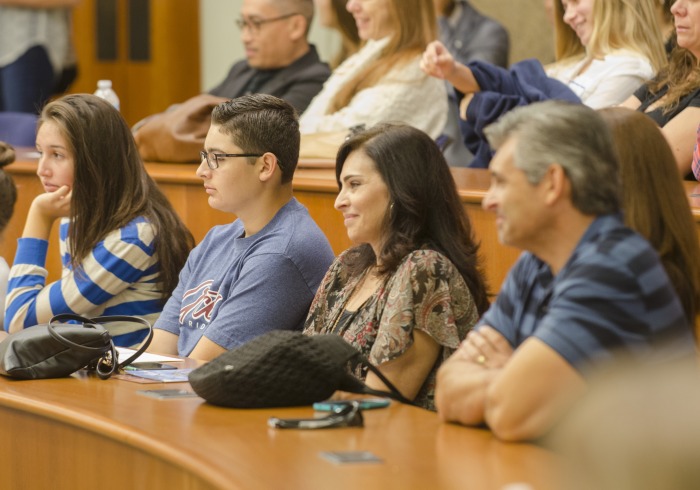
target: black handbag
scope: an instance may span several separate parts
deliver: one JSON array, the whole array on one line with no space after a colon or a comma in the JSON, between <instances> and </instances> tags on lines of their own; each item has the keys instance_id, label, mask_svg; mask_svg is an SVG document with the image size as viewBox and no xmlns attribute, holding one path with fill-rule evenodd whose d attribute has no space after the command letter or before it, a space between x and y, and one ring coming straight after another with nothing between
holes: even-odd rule
<instances>
[{"instance_id":1,"label":"black handbag","mask_svg":"<svg viewBox=\"0 0 700 490\"><path fill-rule=\"evenodd\" d=\"M388 379L356 349L339 336L334 334L308 336L293 331L271 331L219 356L210 362L192 371L189 375L189 382L195 392L209 403L226 407L247 408L285 407L307 405L327 399L337 390L390 397L403 403L411 404ZM373 390L349 371L360 363L366 366L381 379L390 391Z\"/></svg>"},{"instance_id":2,"label":"black handbag","mask_svg":"<svg viewBox=\"0 0 700 490\"><path fill-rule=\"evenodd\" d=\"M53 317L48 324L36 325L11 334L0 343L0 374L19 379L41 379L65 377L85 367L94 371L102 379L107 379L119 369L131 363L143 353L149 345L153 335L152 325L147 320L134 316L103 316L90 319L71 314L60 314ZM102 324L114 322L136 322L148 327L147 336L137 351L125 361L119 363L118 355L110 334ZM73 320L78 323L61 323Z\"/></svg>"}]
</instances>

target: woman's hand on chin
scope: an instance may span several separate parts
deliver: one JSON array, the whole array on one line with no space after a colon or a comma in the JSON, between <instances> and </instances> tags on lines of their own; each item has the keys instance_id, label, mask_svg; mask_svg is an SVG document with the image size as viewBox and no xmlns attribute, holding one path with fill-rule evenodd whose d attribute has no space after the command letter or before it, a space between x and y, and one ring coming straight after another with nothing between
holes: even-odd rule
<instances>
[{"instance_id":1,"label":"woman's hand on chin","mask_svg":"<svg viewBox=\"0 0 700 490\"><path fill-rule=\"evenodd\" d=\"M70 207L72 195L72 190L69 186L65 185L60 187L56 190L51 192L46 192L37 196L32 203L32 208L36 208L36 210L48 218L52 218L52 221L61 217L68 217L70 213Z\"/></svg>"},{"instance_id":2,"label":"woman's hand on chin","mask_svg":"<svg viewBox=\"0 0 700 490\"><path fill-rule=\"evenodd\" d=\"M67 186L62 186L55 191L51 192L46 192L37 196L30 207L22 236L24 238L35 238L48 240L52 225L57 218L66 217L70 216L70 209L72 194L71 188Z\"/></svg>"}]
</instances>

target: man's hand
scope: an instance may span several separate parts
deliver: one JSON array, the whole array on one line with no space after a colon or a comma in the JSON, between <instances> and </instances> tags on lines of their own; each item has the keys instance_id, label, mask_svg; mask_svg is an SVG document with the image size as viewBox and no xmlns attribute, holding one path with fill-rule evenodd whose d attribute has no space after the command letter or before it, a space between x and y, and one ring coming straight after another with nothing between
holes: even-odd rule
<instances>
[{"instance_id":1,"label":"man's hand","mask_svg":"<svg viewBox=\"0 0 700 490\"><path fill-rule=\"evenodd\" d=\"M496 369L503 368L513 354L513 349L505 338L500 333L490 326L484 326L476 330L471 330L455 354L463 358L489 369Z\"/></svg>"},{"instance_id":2,"label":"man's hand","mask_svg":"<svg viewBox=\"0 0 700 490\"><path fill-rule=\"evenodd\" d=\"M472 329L457 351L441 366L438 372L435 399L438 414L442 420L456 422L467 425L479 425L485 422L486 401L489 388L513 354L513 349L505 338L498 331L488 326L481 326L478 331Z\"/></svg>"}]
</instances>

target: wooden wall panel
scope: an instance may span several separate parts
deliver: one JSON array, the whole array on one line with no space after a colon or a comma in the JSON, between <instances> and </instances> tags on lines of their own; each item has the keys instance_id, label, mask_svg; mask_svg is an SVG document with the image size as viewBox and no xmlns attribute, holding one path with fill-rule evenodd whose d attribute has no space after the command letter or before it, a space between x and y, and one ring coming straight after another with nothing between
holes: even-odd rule
<instances>
[{"instance_id":1,"label":"wooden wall panel","mask_svg":"<svg viewBox=\"0 0 700 490\"><path fill-rule=\"evenodd\" d=\"M99 0L83 0L74 11L74 37L79 65L79 76L70 91L74 93L93 93L98 79L111 79L115 90L121 101L121 111L128 123L132 125L145 116L162 111L172 104L180 102L200 92L199 17L199 0L138 0L149 1L149 46L150 60L129 60L130 47L129 0L116 0L117 59L113 61L99 60L98 55L96 14Z\"/></svg>"}]
</instances>

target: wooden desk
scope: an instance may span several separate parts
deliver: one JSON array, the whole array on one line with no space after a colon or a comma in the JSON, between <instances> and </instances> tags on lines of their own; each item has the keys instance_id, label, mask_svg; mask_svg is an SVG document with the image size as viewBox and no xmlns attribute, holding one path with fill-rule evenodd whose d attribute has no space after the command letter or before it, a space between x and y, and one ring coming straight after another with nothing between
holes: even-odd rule
<instances>
[{"instance_id":1,"label":"wooden desk","mask_svg":"<svg viewBox=\"0 0 700 490\"><path fill-rule=\"evenodd\" d=\"M188 384L140 384L114 379L103 381L93 377L76 375L67 379L22 381L0 379L0 471L4 488L119 489L363 489L500 489L508 483L525 482L540 490L561 488L554 483L558 457L534 445L501 443L487 431L440 423L435 414L414 407L392 404L391 408L365 412L365 427L305 431L271 429L265 424L270 416L307 417L313 414L312 408L241 410L212 407L199 398L160 400L145 397L135 392L144 389L184 387ZM381 457L383 464L337 465L319 458L319 451L368 450Z\"/></svg>"},{"instance_id":2,"label":"wooden desk","mask_svg":"<svg viewBox=\"0 0 700 490\"><path fill-rule=\"evenodd\" d=\"M483 268L492 293L496 294L508 271L519 255L519 250L501 245L497 237L494 215L481 209L481 202L489 187L489 171L478 169L452 168L458 192L472 223L474 235L481 245L480 252ZM147 163L147 170L156 181L193 234L197 242L201 241L206 233L212 226L231 222L236 217L210 208L201 181L195 174L196 164ZM308 208L311 215L325 233L336 255L351 246L340 214L333 207L337 191L334 170L299 167L296 173L293 184L296 198ZM16 238L20 236L29 206L34 197L43 190L36 175L36 160L19 151L18 161L7 169L12 174L19 189L19 196L14 215L5 232L5 239L0 244L0 254L10 262L14 257L16 246ZM50 280L55 280L61 275L56 233L54 230L47 260ZM700 185L686 181L685 185L696 221L700 223Z\"/></svg>"}]
</instances>

